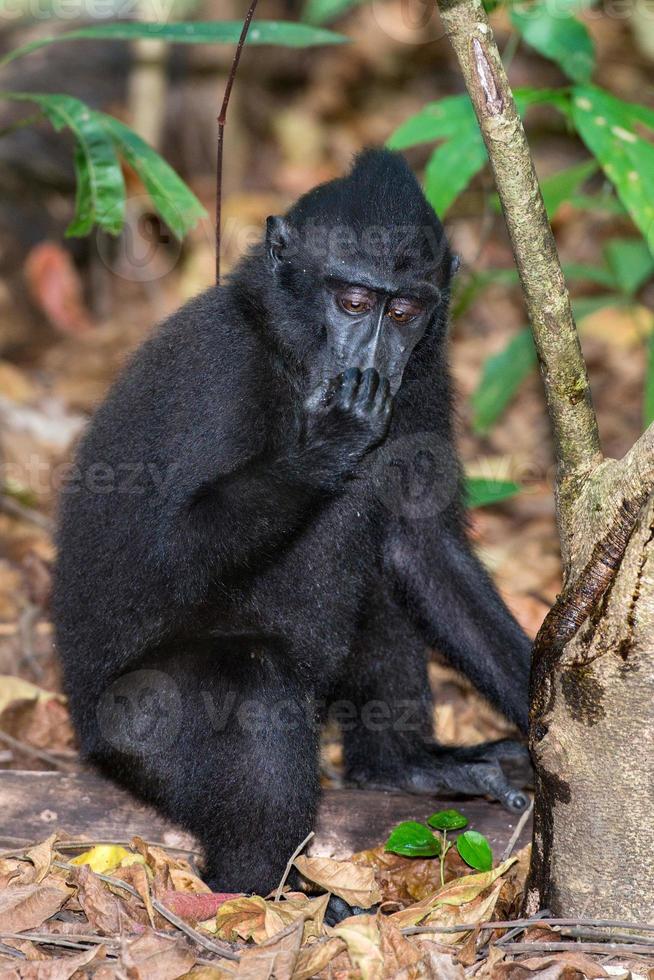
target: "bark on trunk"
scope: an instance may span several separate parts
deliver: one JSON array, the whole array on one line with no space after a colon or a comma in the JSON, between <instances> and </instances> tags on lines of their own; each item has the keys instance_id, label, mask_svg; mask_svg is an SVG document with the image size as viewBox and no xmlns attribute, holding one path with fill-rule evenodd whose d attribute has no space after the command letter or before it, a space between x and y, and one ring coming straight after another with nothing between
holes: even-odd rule
<instances>
[{"instance_id":1,"label":"bark on trunk","mask_svg":"<svg viewBox=\"0 0 654 980\"><path fill-rule=\"evenodd\" d=\"M654 794L654 506L651 502L642 511L616 575L596 609L557 656L549 645L537 641L532 696L531 748L537 777L532 862L525 907L528 914L547 907L556 915L654 921L654 875L652 871L652 805Z\"/></svg>"},{"instance_id":2,"label":"bark on trunk","mask_svg":"<svg viewBox=\"0 0 654 980\"><path fill-rule=\"evenodd\" d=\"M557 514L564 569L564 588L540 631L534 647L530 744L536 773L534 843L525 910L531 914L545 907L560 916L654 920L654 881L651 840L654 793L654 539L654 430L649 429L621 461L603 459L584 363L552 233L544 209L526 139L481 0L440 0L441 17L456 53L487 146L523 286L556 442L557 462Z\"/></svg>"}]
</instances>

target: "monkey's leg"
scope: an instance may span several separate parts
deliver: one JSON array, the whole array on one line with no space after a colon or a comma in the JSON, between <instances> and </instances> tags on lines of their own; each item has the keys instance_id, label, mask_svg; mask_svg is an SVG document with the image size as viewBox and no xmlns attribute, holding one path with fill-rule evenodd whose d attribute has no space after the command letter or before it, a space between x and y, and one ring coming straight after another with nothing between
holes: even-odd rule
<instances>
[{"instance_id":1,"label":"monkey's leg","mask_svg":"<svg viewBox=\"0 0 654 980\"><path fill-rule=\"evenodd\" d=\"M104 724L101 717L95 759L108 774L126 784L196 836L205 852L205 878L216 891L253 892L264 895L277 886L292 852L311 830L318 797L318 728L315 722L312 693L282 659L283 650L266 651L248 639L226 653L213 644L208 654L186 649L149 659L146 668L124 675L108 693Z\"/></svg>"},{"instance_id":2,"label":"monkey's leg","mask_svg":"<svg viewBox=\"0 0 654 980\"><path fill-rule=\"evenodd\" d=\"M526 795L511 785L502 768L501 762L518 762L524 773L528 768L528 750L515 741L502 740L468 748L440 746L433 738L431 693L428 679L425 643L401 608L380 592L361 631L359 642L343 674L345 678L338 691L339 700L332 703L331 710L342 727L347 778L359 785L384 789L393 788L415 793L458 795L487 795L513 810L522 810L529 803Z\"/></svg>"}]
</instances>

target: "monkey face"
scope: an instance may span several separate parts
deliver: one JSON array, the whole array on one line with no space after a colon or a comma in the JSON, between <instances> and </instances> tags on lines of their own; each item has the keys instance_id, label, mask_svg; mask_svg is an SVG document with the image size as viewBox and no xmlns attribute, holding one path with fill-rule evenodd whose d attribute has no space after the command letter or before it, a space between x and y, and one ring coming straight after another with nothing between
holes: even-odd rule
<instances>
[{"instance_id":1,"label":"monkey face","mask_svg":"<svg viewBox=\"0 0 654 980\"><path fill-rule=\"evenodd\" d=\"M440 303L440 291L426 283L410 283L404 290L399 284L359 278L356 282L344 283L329 277L323 286L324 319L326 330L328 370L333 375L352 367L362 369L375 368L381 377L388 378L393 395L399 389L407 362L414 348L424 335L430 321Z\"/></svg>"}]
</instances>

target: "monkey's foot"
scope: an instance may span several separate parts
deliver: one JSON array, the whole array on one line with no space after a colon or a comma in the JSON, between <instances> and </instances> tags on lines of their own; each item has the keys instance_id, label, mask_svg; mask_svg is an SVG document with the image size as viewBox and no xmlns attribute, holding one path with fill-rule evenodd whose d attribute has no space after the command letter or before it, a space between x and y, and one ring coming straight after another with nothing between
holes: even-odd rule
<instances>
[{"instance_id":1,"label":"monkey's foot","mask_svg":"<svg viewBox=\"0 0 654 980\"><path fill-rule=\"evenodd\" d=\"M530 770L528 750L521 743L506 739L470 747L450 748L434 744L422 747L407 760L383 771L354 771L348 774L348 779L360 786L377 789L393 789L416 794L467 796L485 796L500 802L510 811L521 812L530 804L526 793L512 785L504 770L503 765L514 773L522 784L529 781L527 774Z\"/></svg>"}]
</instances>

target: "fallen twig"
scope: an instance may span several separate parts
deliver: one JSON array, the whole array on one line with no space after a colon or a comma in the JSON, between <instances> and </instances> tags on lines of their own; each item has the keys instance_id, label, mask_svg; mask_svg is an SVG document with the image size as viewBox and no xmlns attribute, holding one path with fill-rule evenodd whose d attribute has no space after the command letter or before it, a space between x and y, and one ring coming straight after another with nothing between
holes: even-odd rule
<instances>
[{"instance_id":1,"label":"fallen twig","mask_svg":"<svg viewBox=\"0 0 654 980\"><path fill-rule=\"evenodd\" d=\"M241 958L228 945L213 941L203 935L188 924L164 906L158 899L151 897L152 907L165 919L199 945L211 952L221 957L238 962ZM96 876L112 886L126 891L141 902L143 901L142 896L129 884L121 880L95 871ZM78 872L80 868L68 863L54 860L51 864L69 871Z\"/></svg>"},{"instance_id":2,"label":"fallen twig","mask_svg":"<svg viewBox=\"0 0 654 980\"><path fill-rule=\"evenodd\" d=\"M315 836L315 832L311 831L303 841L298 846L294 851L288 861L283 875L275 893L274 901L279 902L282 895L283 888L289 875L294 861L309 841Z\"/></svg>"},{"instance_id":3,"label":"fallen twig","mask_svg":"<svg viewBox=\"0 0 654 980\"><path fill-rule=\"evenodd\" d=\"M502 862L506 861L511 855L529 818L532 813L534 805L534 799L532 798L529 806L522 814L509 841L501 858Z\"/></svg>"},{"instance_id":4,"label":"fallen twig","mask_svg":"<svg viewBox=\"0 0 654 980\"><path fill-rule=\"evenodd\" d=\"M15 738L4 731L0 729L0 742L8 746L17 751L46 763L61 771L69 773L78 770L75 765L57 757L45 750L34 747Z\"/></svg>"},{"instance_id":5,"label":"fallen twig","mask_svg":"<svg viewBox=\"0 0 654 980\"><path fill-rule=\"evenodd\" d=\"M510 944L502 947L507 953L512 954L538 952L582 952L607 955L624 954L642 954L651 957L652 953L652 946L626 943L615 943L608 941L603 943L576 941L574 942L526 942Z\"/></svg>"},{"instance_id":6,"label":"fallen twig","mask_svg":"<svg viewBox=\"0 0 654 980\"><path fill-rule=\"evenodd\" d=\"M595 919L580 918L576 919L566 918L547 918L537 916L533 917L513 920L492 921L483 923L473 923L448 926L421 926L405 927L400 930L405 936L425 932L457 933L471 931L480 926L484 929L513 929L519 927L525 928L534 925L561 926L583 926L599 928L612 928L631 929L642 932L654 932L654 924L619 920Z\"/></svg>"}]
</instances>

